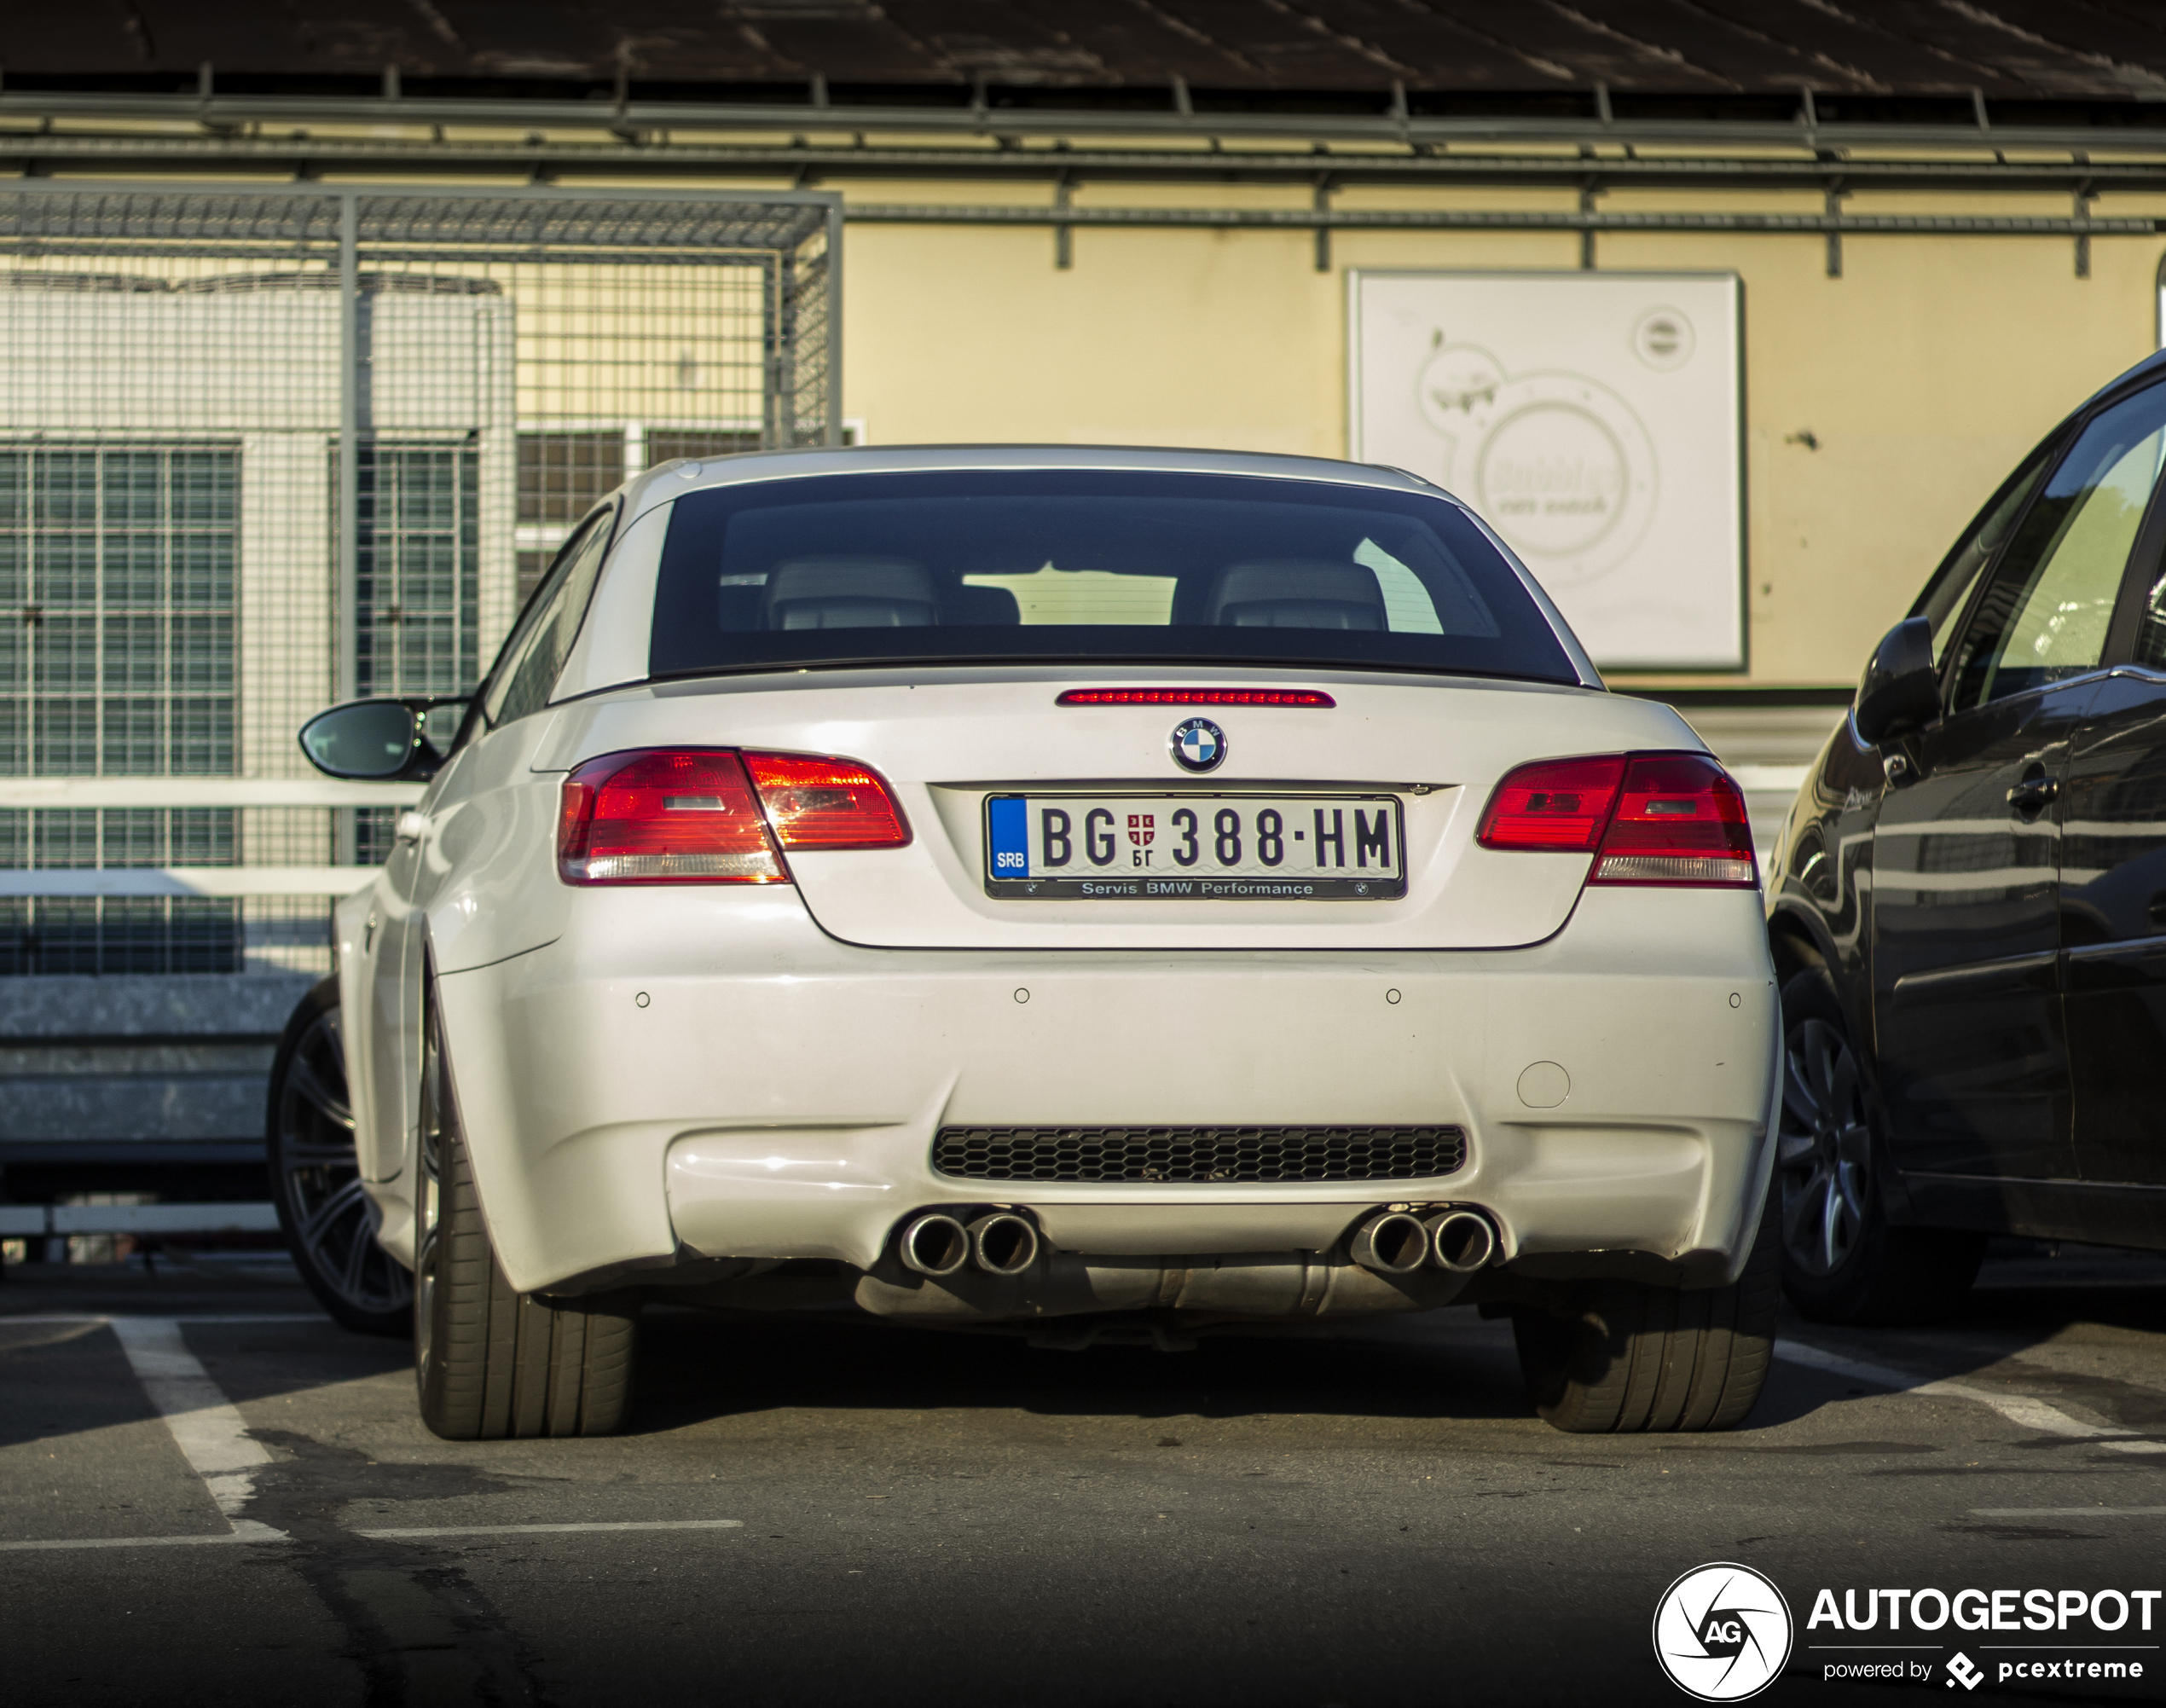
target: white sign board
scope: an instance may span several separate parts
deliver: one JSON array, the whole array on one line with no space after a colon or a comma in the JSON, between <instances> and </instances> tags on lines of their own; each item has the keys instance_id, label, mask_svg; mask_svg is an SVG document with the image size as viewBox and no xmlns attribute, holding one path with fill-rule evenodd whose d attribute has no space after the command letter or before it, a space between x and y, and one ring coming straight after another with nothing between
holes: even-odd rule
<instances>
[{"instance_id":1,"label":"white sign board","mask_svg":"<svg viewBox=\"0 0 2166 1708\"><path fill-rule=\"evenodd\" d=\"M1356 272L1350 275L1351 456L1398 466L1435 482L1473 507L1514 549L1557 604L1598 665L1608 668L1740 668L1744 664L1739 280L1729 275Z\"/></svg>"}]
</instances>

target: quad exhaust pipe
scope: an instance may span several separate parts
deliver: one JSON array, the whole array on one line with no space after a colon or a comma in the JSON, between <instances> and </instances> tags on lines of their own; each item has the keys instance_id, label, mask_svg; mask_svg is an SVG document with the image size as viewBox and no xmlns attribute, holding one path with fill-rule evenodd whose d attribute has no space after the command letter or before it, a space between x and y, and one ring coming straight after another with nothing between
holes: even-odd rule
<instances>
[{"instance_id":1,"label":"quad exhaust pipe","mask_svg":"<svg viewBox=\"0 0 2166 1708\"><path fill-rule=\"evenodd\" d=\"M1019 1276L1031 1269L1040 1255L1040 1237L1033 1222L1011 1212L996 1211L975 1217L967 1225L954 1214L933 1211L916 1216L905 1225L897 1240L897 1255L906 1270L935 1278L954 1275L970 1262L985 1273L1002 1277Z\"/></svg>"},{"instance_id":2,"label":"quad exhaust pipe","mask_svg":"<svg viewBox=\"0 0 2166 1708\"><path fill-rule=\"evenodd\" d=\"M1012 1213L998 1212L978 1217L968 1225L972 1256L980 1270L996 1276L1016 1276L1028 1271L1038 1259L1040 1239L1033 1222Z\"/></svg>"},{"instance_id":3,"label":"quad exhaust pipe","mask_svg":"<svg viewBox=\"0 0 2166 1708\"><path fill-rule=\"evenodd\" d=\"M1496 1232L1488 1218L1477 1211L1456 1207L1429 1217L1425 1223L1431 1259L1438 1266L1452 1273L1468 1274L1486 1266L1498 1251Z\"/></svg>"},{"instance_id":4,"label":"quad exhaust pipe","mask_svg":"<svg viewBox=\"0 0 2166 1708\"><path fill-rule=\"evenodd\" d=\"M1383 1212L1368 1218L1355 1232L1350 1250L1353 1261L1364 1268L1382 1274L1404 1275L1417 1271L1430 1257L1429 1230L1417 1217L1405 1212Z\"/></svg>"},{"instance_id":5,"label":"quad exhaust pipe","mask_svg":"<svg viewBox=\"0 0 2166 1708\"><path fill-rule=\"evenodd\" d=\"M970 1231L956 1217L938 1212L918 1215L906 1225L898 1240L898 1253L904 1267L919 1274L936 1277L952 1275L962 1269L970 1256L972 1242Z\"/></svg>"},{"instance_id":6,"label":"quad exhaust pipe","mask_svg":"<svg viewBox=\"0 0 2166 1708\"><path fill-rule=\"evenodd\" d=\"M1404 1210L1381 1210L1364 1219L1351 1238L1349 1255L1355 1265L1381 1276L1406 1277L1430 1265L1454 1275L1468 1276L1494 1262L1500 1248L1496 1227L1486 1213L1464 1206L1420 1213ZM896 1240L896 1254L904 1269L934 1279L954 1276L968 1266L997 1277L1018 1277L1034 1270L1042 1256L1041 1236L1030 1218L1008 1210L990 1210L965 1221L947 1211L926 1211L905 1222Z\"/></svg>"},{"instance_id":7,"label":"quad exhaust pipe","mask_svg":"<svg viewBox=\"0 0 2166 1708\"><path fill-rule=\"evenodd\" d=\"M1350 1253L1354 1264L1382 1275L1410 1275L1428 1263L1453 1274L1468 1275L1491 1264L1499 1249L1495 1227L1485 1213L1465 1207L1454 1207L1422 1216L1405 1211L1381 1211L1364 1220L1352 1236Z\"/></svg>"}]
</instances>

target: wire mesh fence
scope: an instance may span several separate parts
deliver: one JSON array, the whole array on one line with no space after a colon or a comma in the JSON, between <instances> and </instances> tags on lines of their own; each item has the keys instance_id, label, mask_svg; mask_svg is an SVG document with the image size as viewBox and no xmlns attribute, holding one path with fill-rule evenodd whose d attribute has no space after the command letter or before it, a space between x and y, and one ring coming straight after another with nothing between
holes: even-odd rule
<instances>
[{"instance_id":1,"label":"wire mesh fence","mask_svg":"<svg viewBox=\"0 0 2166 1708\"><path fill-rule=\"evenodd\" d=\"M298 778L307 773L293 736L305 718L345 695L457 695L471 690L532 584L592 503L629 475L669 459L837 441L838 211L830 196L322 188L108 188L32 182L0 191L0 777ZM327 970L327 903L313 896L0 899L0 974ZM0 809L0 867L336 865L381 860L391 815L363 808Z\"/></svg>"}]
</instances>

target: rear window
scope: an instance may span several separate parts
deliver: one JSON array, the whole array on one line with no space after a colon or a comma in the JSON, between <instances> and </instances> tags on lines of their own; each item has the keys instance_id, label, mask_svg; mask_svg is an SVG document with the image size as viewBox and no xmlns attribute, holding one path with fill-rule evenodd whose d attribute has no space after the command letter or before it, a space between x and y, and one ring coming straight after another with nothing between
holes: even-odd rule
<instances>
[{"instance_id":1,"label":"rear window","mask_svg":"<svg viewBox=\"0 0 2166 1708\"><path fill-rule=\"evenodd\" d=\"M1178 473L976 471L820 477L711 489L675 500L657 586L650 662L654 675L798 666L1000 660L1211 661L1403 669L1570 681L1577 677L1553 631L1510 567L1462 511L1442 499L1306 482Z\"/></svg>"}]
</instances>

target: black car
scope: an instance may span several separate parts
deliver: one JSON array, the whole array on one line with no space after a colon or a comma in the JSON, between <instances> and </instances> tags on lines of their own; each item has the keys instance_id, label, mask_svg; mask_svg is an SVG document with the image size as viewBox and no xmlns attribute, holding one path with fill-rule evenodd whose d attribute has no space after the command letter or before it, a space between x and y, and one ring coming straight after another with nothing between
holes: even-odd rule
<instances>
[{"instance_id":1,"label":"black car","mask_svg":"<svg viewBox=\"0 0 2166 1708\"><path fill-rule=\"evenodd\" d=\"M2086 402L2018 466L1868 663L1850 712L1813 766L1769 863L1769 925L1782 994L1787 1068L1777 1162L1787 1292L1808 1316L1850 1323L1922 1317L1952 1303L1970 1284L1990 1233L2166 1249L2166 355L2143 362Z\"/></svg>"}]
</instances>

